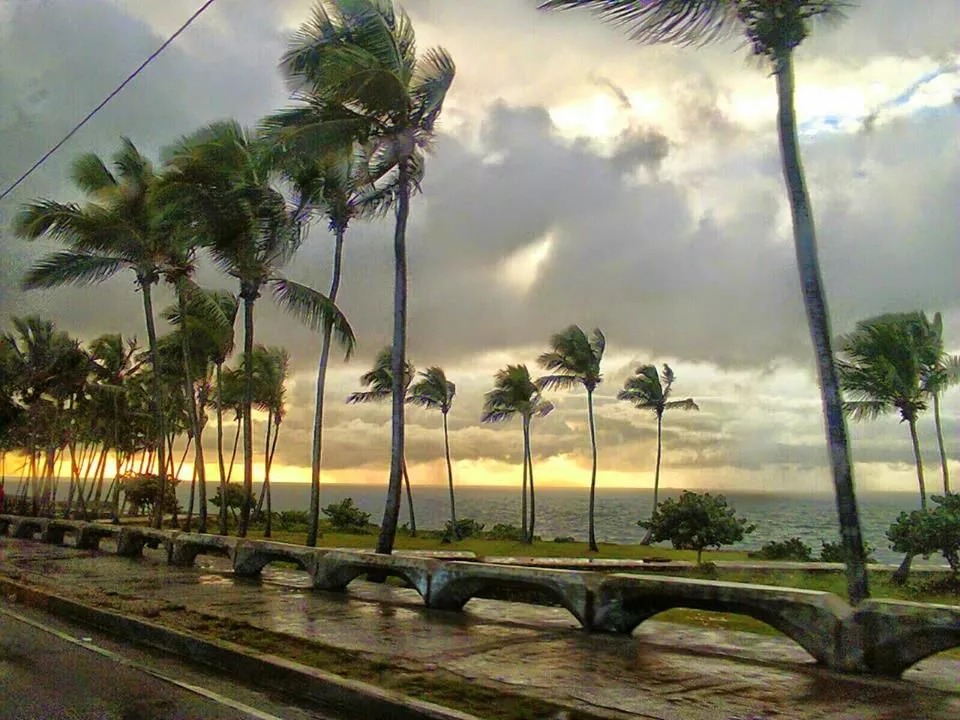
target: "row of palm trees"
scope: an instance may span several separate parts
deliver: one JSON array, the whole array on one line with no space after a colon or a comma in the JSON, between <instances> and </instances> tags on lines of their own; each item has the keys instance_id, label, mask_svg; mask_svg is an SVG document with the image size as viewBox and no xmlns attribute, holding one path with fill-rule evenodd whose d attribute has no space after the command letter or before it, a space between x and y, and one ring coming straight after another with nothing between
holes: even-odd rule
<instances>
[{"instance_id":1,"label":"row of palm trees","mask_svg":"<svg viewBox=\"0 0 960 720\"><path fill-rule=\"evenodd\" d=\"M199 531L207 530L207 504L204 467L195 460L202 455L209 410L215 411L221 497L230 481L241 428L245 368L223 366L233 338L206 324L194 304L170 307L164 312L172 330L158 337L156 370L136 341L114 333L98 337L85 346L47 320L34 316L12 319L13 331L0 337L0 458L12 452L23 458L19 485L11 497L16 505L36 513L53 513L58 506L58 469L69 466L69 492L63 507L65 513L120 515L125 484L136 478L151 476L163 446L166 475L176 484L190 449L195 451L186 526L190 530L196 501ZM257 346L253 350L253 403L267 415L263 488L258 505L270 505L270 470L285 409L285 387L289 361L285 349ZM239 423L230 463L224 462L223 413L233 410ZM220 291L208 299L236 309L236 298ZM156 388L161 390L163 423L158 423L153 408ZM111 482L105 486L110 456L114 462ZM226 532L225 506L221 507L220 532ZM184 447L178 464L174 459L175 446ZM184 346L191 348L188 358L183 355Z\"/></svg>"}]
</instances>

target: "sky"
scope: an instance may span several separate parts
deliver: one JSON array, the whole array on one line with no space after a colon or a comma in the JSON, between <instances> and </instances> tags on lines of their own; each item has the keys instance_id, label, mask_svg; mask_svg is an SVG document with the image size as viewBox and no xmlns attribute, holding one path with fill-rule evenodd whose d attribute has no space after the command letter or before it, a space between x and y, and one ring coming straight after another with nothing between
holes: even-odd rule
<instances>
[{"instance_id":1,"label":"sky","mask_svg":"<svg viewBox=\"0 0 960 720\"><path fill-rule=\"evenodd\" d=\"M828 492L831 488L812 350L802 307L775 130L774 78L736 40L702 49L640 46L585 13L539 14L529 0L407 0L421 49L443 44L459 68L409 226L410 278L409 357L419 368L440 364L459 388L449 427L458 484L519 485L522 435L518 421L494 427L479 422L483 396L496 370L511 362L534 366L552 334L571 324L602 328L608 340L597 404L601 487L652 487L656 437L655 418L614 398L637 365L669 363L676 373L675 398L694 397L701 410L665 416L663 486ZM953 0L924 0L923 7L895 0L872 0L853 9L838 27L820 27L796 56L797 100L803 156L818 229L821 261L835 335L850 331L858 320L888 311L942 311L948 349L960 353L960 6ZM70 159L90 150L109 156L126 135L151 157L186 133L215 120L233 117L249 125L289 101L276 65L292 31L309 16L310 0L220 0L66 146L0 205L0 327L10 315L43 314L85 341L110 331L145 339L140 300L126 275L94 288L22 293L17 282L25 269L54 246L13 239L8 226L19 205L37 197L76 200L68 175ZM0 180L5 187L24 171L197 9L200 0L0 0ZM390 336L392 325L392 252L390 223L357 223L348 233L341 304L360 340L355 359L331 366L322 481L385 483L389 459L389 405L345 406L344 399ZM273 478L308 481L314 388L319 339L263 299L257 306L256 341L289 349L292 374ZM557 411L534 424L533 446L539 485L587 487L590 468L585 394L551 393ZM893 416L850 427L859 489L912 491L917 485L907 428ZM407 414L407 453L414 484L445 482L440 416L413 408ZM333 241L320 220L286 274L324 290L329 286ZM954 389L943 399L943 422L954 475L960 477L960 392ZM919 425L930 488L940 484L932 418L927 413ZM205 266L202 283L231 288L230 282Z\"/></svg>"}]
</instances>

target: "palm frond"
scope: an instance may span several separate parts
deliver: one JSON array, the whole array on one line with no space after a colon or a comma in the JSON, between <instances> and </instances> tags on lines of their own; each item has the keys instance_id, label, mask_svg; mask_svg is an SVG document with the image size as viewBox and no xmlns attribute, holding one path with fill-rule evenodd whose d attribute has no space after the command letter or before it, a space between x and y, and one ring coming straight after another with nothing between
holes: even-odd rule
<instances>
[{"instance_id":1,"label":"palm frond","mask_svg":"<svg viewBox=\"0 0 960 720\"><path fill-rule=\"evenodd\" d=\"M689 411L699 411L699 407L691 397L683 400L666 402L663 406L664 409L675 409Z\"/></svg>"},{"instance_id":2,"label":"palm frond","mask_svg":"<svg viewBox=\"0 0 960 720\"><path fill-rule=\"evenodd\" d=\"M115 190L118 186L118 182L100 157L93 153L87 153L77 158L73 163L71 169L71 178L74 184L86 194L97 197L103 197L105 192Z\"/></svg>"},{"instance_id":3,"label":"palm frond","mask_svg":"<svg viewBox=\"0 0 960 720\"><path fill-rule=\"evenodd\" d=\"M568 389L573 389L583 386L584 382L581 377L574 375L554 374L556 375L549 375L538 378L535 383L539 388L545 390Z\"/></svg>"},{"instance_id":4,"label":"palm frond","mask_svg":"<svg viewBox=\"0 0 960 720\"><path fill-rule=\"evenodd\" d=\"M68 251L63 251L49 255L34 265L25 275L21 283L23 289L32 289L51 288L66 285L88 285L102 282L127 265L126 261L120 258Z\"/></svg>"},{"instance_id":5,"label":"palm frond","mask_svg":"<svg viewBox=\"0 0 960 720\"><path fill-rule=\"evenodd\" d=\"M429 133L433 130L436 120L441 112L447 94L454 81L456 69L452 56L442 48L434 48L427 51L417 64L414 82L411 92L414 105L413 118L414 123Z\"/></svg>"},{"instance_id":6,"label":"palm frond","mask_svg":"<svg viewBox=\"0 0 960 720\"><path fill-rule=\"evenodd\" d=\"M843 402L843 410L847 414L855 421L872 420L891 411L893 406L883 402L874 400L855 400Z\"/></svg>"},{"instance_id":7,"label":"palm frond","mask_svg":"<svg viewBox=\"0 0 960 720\"><path fill-rule=\"evenodd\" d=\"M347 404L364 404L372 402L378 402L384 399L386 396L379 392L371 391L359 391L349 394L346 400Z\"/></svg>"},{"instance_id":8,"label":"palm frond","mask_svg":"<svg viewBox=\"0 0 960 720\"><path fill-rule=\"evenodd\" d=\"M456 386L446 378L444 371L435 365L421 372L421 379L410 386L407 396L407 403L430 409L437 409L446 414L451 408L456 392Z\"/></svg>"},{"instance_id":9,"label":"palm frond","mask_svg":"<svg viewBox=\"0 0 960 720\"><path fill-rule=\"evenodd\" d=\"M624 28L632 39L644 43L669 43L683 45L699 45L721 38L736 28L738 4L727 0L548 0L539 4L539 10L549 10L585 9L612 25Z\"/></svg>"},{"instance_id":10,"label":"palm frond","mask_svg":"<svg viewBox=\"0 0 960 720\"><path fill-rule=\"evenodd\" d=\"M281 306L314 331L320 331L329 326L337 343L344 350L347 360L353 353L356 346L356 339L352 329L345 316L327 296L307 286L282 278L276 278L271 281L274 297Z\"/></svg>"}]
</instances>

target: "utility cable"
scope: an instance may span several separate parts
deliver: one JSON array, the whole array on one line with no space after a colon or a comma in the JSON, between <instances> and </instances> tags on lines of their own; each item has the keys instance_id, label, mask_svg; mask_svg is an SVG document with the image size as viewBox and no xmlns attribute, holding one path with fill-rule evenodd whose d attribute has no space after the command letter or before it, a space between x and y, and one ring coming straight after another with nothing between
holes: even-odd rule
<instances>
[{"instance_id":1,"label":"utility cable","mask_svg":"<svg viewBox=\"0 0 960 720\"><path fill-rule=\"evenodd\" d=\"M5 198L34 172L40 167L75 134L83 127L133 80L181 34L213 4L216 0L208 0L196 11L161 45L114 90L75 126L57 143L51 148L31 167L12 184L0 194L0 202Z\"/></svg>"}]
</instances>

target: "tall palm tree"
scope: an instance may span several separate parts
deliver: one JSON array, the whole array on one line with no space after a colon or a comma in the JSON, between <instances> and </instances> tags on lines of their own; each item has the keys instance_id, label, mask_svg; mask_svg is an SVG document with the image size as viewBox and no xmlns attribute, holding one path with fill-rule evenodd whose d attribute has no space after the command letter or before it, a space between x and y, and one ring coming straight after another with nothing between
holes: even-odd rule
<instances>
[{"instance_id":1,"label":"tall palm tree","mask_svg":"<svg viewBox=\"0 0 960 720\"><path fill-rule=\"evenodd\" d=\"M794 244L808 324L816 359L841 535L847 559L848 595L854 606L870 595L842 400L832 347L828 307L819 266L814 218L801 161L795 109L794 52L809 35L814 23L839 19L844 8L851 4L845 0L540 0L541 10L581 8L591 10L604 20L627 28L634 40L645 43L701 44L734 34L745 34L752 53L770 63L776 80L778 103L778 129L783 172L792 214Z\"/></svg>"},{"instance_id":2,"label":"tall palm tree","mask_svg":"<svg viewBox=\"0 0 960 720\"><path fill-rule=\"evenodd\" d=\"M443 422L444 445L448 479L451 519L454 536L458 538L454 482L449 441L448 424L447 417L452 407L456 391L456 385L447 379L443 370L439 367L434 366L420 373L421 378L409 388L407 397L409 403L425 408L441 411Z\"/></svg>"},{"instance_id":3,"label":"tall palm tree","mask_svg":"<svg viewBox=\"0 0 960 720\"><path fill-rule=\"evenodd\" d=\"M664 412L669 409L686 410L700 410L692 398L674 401L670 400L675 374L669 366L664 364L662 374L658 374L656 367L650 364L638 366L634 376L627 379L623 388L618 394L617 399L632 402L638 409L653 411L657 419L657 447L653 507L651 518L658 508L659 485L662 449L662 420ZM651 542L652 531L649 529L642 541L645 545Z\"/></svg>"},{"instance_id":4,"label":"tall palm tree","mask_svg":"<svg viewBox=\"0 0 960 720\"><path fill-rule=\"evenodd\" d=\"M895 410L908 425L914 454L922 510L927 510L927 501L924 475L916 424L918 414L927 408L927 393L924 382L928 369L934 367L942 355L923 312L882 315L858 322L853 333L841 339L841 359L839 363L841 385L847 398L844 407L854 420L874 419Z\"/></svg>"},{"instance_id":5,"label":"tall palm tree","mask_svg":"<svg viewBox=\"0 0 960 720\"><path fill-rule=\"evenodd\" d=\"M367 169L366 157L357 146L348 145L342 148L321 148L319 156L315 153L307 157L297 153L282 153L278 162L286 167L284 173L301 199L301 204L307 213L321 214L327 219L328 229L334 234L334 252L330 290L328 296L331 302L336 302L341 284L344 244L347 231L353 220L379 208L363 176ZM323 420L326 376L333 337L331 325L327 322L322 329L322 339L317 376L311 462L311 489L308 530L306 544L311 547L316 546L319 529L320 507L320 483L323 437ZM279 145L282 152L282 141L272 135L270 118L265 122L267 138ZM281 68L289 73L290 67L285 65ZM295 83L296 79L291 75L290 80Z\"/></svg>"},{"instance_id":6,"label":"tall palm tree","mask_svg":"<svg viewBox=\"0 0 960 720\"><path fill-rule=\"evenodd\" d=\"M312 18L300 27L283 62L300 92L304 104L273 117L272 124L286 148L316 155L316 149L358 142L369 150L370 177L395 190L394 260L395 264L394 308L391 469L385 510L376 552L391 553L394 544L401 497L404 451L404 414L405 390L402 383L406 357L407 273L406 232L411 194L423 167L423 150L429 146L445 98L456 74L453 60L443 48L432 49L417 57L413 25L405 12L396 10L392 0L320 0L314 7Z\"/></svg>"},{"instance_id":7,"label":"tall palm tree","mask_svg":"<svg viewBox=\"0 0 960 720\"><path fill-rule=\"evenodd\" d=\"M202 241L219 267L238 281L244 312L244 344L245 394L243 406L244 499L239 534L245 536L250 516L253 474L253 432L251 415L253 386L254 308L265 287L270 287L277 302L313 329L318 331L329 321L337 340L350 353L355 342L352 331L344 316L328 297L309 287L281 277L279 271L293 256L302 241L302 207L291 207L275 184L276 174L269 147L234 121L215 123L180 141L170 154L170 182L178 210L191 218L191 230Z\"/></svg>"},{"instance_id":8,"label":"tall palm tree","mask_svg":"<svg viewBox=\"0 0 960 720\"><path fill-rule=\"evenodd\" d=\"M495 375L494 388L486 394L481 418L483 422L504 422L517 415L521 417L523 436L523 474L521 512L522 516L521 529L526 543L532 543L535 531L536 507L530 435L530 424L533 417L546 417L554 408L554 404L542 398L541 390L532 379L526 365L509 365ZM529 477L530 492L529 523L527 508L527 483Z\"/></svg>"},{"instance_id":9,"label":"tall palm tree","mask_svg":"<svg viewBox=\"0 0 960 720\"><path fill-rule=\"evenodd\" d=\"M372 402L379 402L391 397L394 385L392 365L392 351L390 347L386 347L379 353L371 370L361 376L360 381L362 386L369 388L369 390L351 393L347 399L347 404L362 404ZM406 490L410 520L411 535L415 537L417 533L414 506L405 456L401 463L402 476ZM416 372L415 367L410 363L406 361L402 384L405 396L415 376Z\"/></svg>"},{"instance_id":10,"label":"tall palm tree","mask_svg":"<svg viewBox=\"0 0 960 720\"><path fill-rule=\"evenodd\" d=\"M48 236L61 242L68 249L48 255L29 270L22 282L24 289L49 288L72 284L87 285L102 282L124 269L132 271L142 296L151 365L157 366L157 338L152 300L152 290L166 270L174 241L169 234L157 231L157 209L150 196L157 179L151 162L141 154L129 139L123 137L120 150L113 156L114 172L95 154L82 155L72 165L72 179L91 201L85 206L40 199L25 206L15 221L14 230L18 236L29 239ZM163 410L157 384L153 397L152 405L160 439L157 445L159 489L161 498L166 490L167 469ZM153 522L158 528L162 520L162 503L157 502Z\"/></svg>"},{"instance_id":11,"label":"tall palm tree","mask_svg":"<svg viewBox=\"0 0 960 720\"><path fill-rule=\"evenodd\" d=\"M940 408L940 397L948 388L960 382L960 356L950 356L944 349L942 316L938 311L929 326L936 356L936 361L932 367L927 368L923 382L925 391L932 397L936 432L940 456L943 485L945 494L950 492L950 484L948 462L943 436Z\"/></svg>"},{"instance_id":12,"label":"tall palm tree","mask_svg":"<svg viewBox=\"0 0 960 720\"><path fill-rule=\"evenodd\" d=\"M592 464L590 488L588 530L590 552L599 552L595 532L595 496L598 460L593 395L596 388L602 381L600 367L605 347L605 337L599 329L594 329L591 338L578 326L573 325L551 337L551 350L538 358L538 363L551 374L537 380L538 386L545 389L565 389L582 386L586 389L589 427L592 452Z\"/></svg>"}]
</instances>

